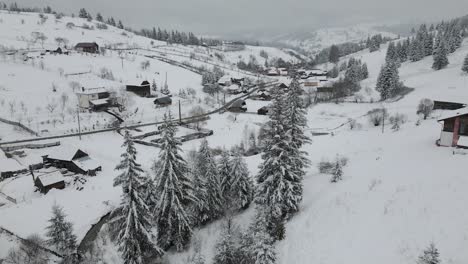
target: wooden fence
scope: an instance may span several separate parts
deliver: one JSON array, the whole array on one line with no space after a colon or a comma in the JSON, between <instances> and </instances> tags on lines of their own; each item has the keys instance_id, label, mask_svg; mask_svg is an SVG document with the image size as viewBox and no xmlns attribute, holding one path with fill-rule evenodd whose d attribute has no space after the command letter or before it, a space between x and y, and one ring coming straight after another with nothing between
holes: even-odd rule
<instances>
[{"instance_id":1,"label":"wooden fence","mask_svg":"<svg viewBox=\"0 0 468 264\"><path fill-rule=\"evenodd\" d=\"M33 135L38 136L39 136L39 134L31 129L22 124L18 122L12 121L2 118L0 118L0 122L1 122L18 127L28 132Z\"/></svg>"}]
</instances>

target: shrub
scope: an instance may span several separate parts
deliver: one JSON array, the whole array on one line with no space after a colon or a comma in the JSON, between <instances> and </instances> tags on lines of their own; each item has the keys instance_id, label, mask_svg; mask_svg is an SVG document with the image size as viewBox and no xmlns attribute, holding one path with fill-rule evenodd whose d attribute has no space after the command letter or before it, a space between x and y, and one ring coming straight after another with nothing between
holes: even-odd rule
<instances>
[{"instance_id":1,"label":"shrub","mask_svg":"<svg viewBox=\"0 0 468 264\"><path fill-rule=\"evenodd\" d=\"M407 116L403 114L396 113L396 114L392 116L389 119L391 125L392 123L392 127L391 128L396 131L400 129L401 125L405 123L407 120Z\"/></svg>"},{"instance_id":2,"label":"shrub","mask_svg":"<svg viewBox=\"0 0 468 264\"><path fill-rule=\"evenodd\" d=\"M434 107L434 103L432 100L425 98L426 99L421 99L421 100L418 105L417 110L417 114L420 115L420 114L424 116L422 117L426 120L428 116L429 117Z\"/></svg>"},{"instance_id":3,"label":"shrub","mask_svg":"<svg viewBox=\"0 0 468 264\"><path fill-rule=\"evenodd\" d=\"M109 28L108 27L105 23L98 23L97 22L96 27L101 30L105 30Z\"/></svg>"},{"instance_id":4,"label":"shrub","mask_svg":"<svg viewBox=\"0 0 468 264\"><path fill-rule=\"evenodd\" d=\"M69 22L66 24L66 28L71 29L75 27L75 24L71 22Z\"/></svg>"},{"instance_id":5,"label":"shrub","mask_svg":"<svg viewBox=\"0 0 468 264\"><path fill-rule=\"evenodd\" d=\"M370 123L375 126L380 126L384 120L388 118L388 113L386 109L384 108L377 108L368 112L369 120Z\"/></svg>"},{"instance_id":6,"label":"shrub","mask_svg":"<svg viewBox=\"0 0 468 264\"><path fill-rule=\"evenodd\" d=\"M112 71L111 70L106 68L107 67L104 67L100 69L100 73L99 76L100 78L114 81L115 79L115 78Z\"/></svg>"}]
</instances>

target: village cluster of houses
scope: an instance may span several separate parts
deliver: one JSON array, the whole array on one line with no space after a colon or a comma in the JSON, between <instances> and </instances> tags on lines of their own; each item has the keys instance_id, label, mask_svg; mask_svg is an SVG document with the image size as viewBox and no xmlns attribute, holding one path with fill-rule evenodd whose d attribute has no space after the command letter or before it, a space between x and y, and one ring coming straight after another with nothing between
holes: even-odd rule
<instances>
[{"instance_id":1,"label":"village cluster of houses","mask_svg":"<svg viewBox=\"0 0 468 264\"><path fill-rule=\"evenodd\" d=\"M0 164L2 165L0 169L0 180L17 176L23 174L31 174L34 186L42 193L46 193L53 189L64 189L66 180L65 175L77 175L96 176L96 173L102 169L98 162L92 159L87 153L82 150L68 146L62 146L55 149L46 155L42 156L42 163L27 166L22 165L15 159L4 156L0 157ZM3 156L3 151L0 152Z\"/></svg>"}]
</instances>

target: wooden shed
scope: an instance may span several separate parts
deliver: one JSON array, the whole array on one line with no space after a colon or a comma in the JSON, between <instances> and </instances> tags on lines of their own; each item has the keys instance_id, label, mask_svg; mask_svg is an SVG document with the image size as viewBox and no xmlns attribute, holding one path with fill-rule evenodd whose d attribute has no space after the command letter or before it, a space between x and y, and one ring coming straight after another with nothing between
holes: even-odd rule
<instances>
[{"instance_id":1,"label":"wooden shed","mask_svg":"<svg viewBox=\"0 0 468 264\"><path fill-rule=\"evenodd\" d=\"M126 91L132 92L139 96L144 97L149 97L151 94L151 86L149 82L148 81L144 81L139 85L126 85Z\"/></svg>"},{"instance_id":2,"label":"wooden shed","mask_svg":"<svg viewBox=\"0 0 468 264\"><path fill-rule=\"evenodd\" d=\"M247 108L245 100L241 99L237 99L239 100L234 101L228 108L229 111L234 112L246 112L247 110Z\"/></svg>"},{"instance_id":3,"label":"wooden shed","mask_svg":"<svg viewBox=\"0 0 468 264\"><path fill-rule=\"evenodd\" d=\"M160 107L167 106L172 104L172 100L171 96L167 96L163 97L157 98L154 100L154 103L155 105Z\"/></svg>"},{"instance_id":4,"label":"wooden shed","mask_svg":"<svg viewBox=\"0 0 468 264\"><path fill-rule=\"evenodd\" d=\"M35 186L39 189L41 193L45 193L44 194L48 192L52 189L64 189L65 187L65 179L61 172L57 170L58 171L55 171L40 175L37 176L34 181Z\"/></svg>"},{"instance_id":5,"label":"wooden shed","mask_svg":"<svg viewBox=\"0 0 468 264\"><path fill-rule=\"evenodd\" d=\"M95 176L97 171L101 171L101 166L97 162L90 158L88 154L82 150L69 147L63 147L56 150L52 153L48 155L43 157L44 163L49 164L57 168L65 168L72 172L81 174Z\"/></svg>"}]
</instances>

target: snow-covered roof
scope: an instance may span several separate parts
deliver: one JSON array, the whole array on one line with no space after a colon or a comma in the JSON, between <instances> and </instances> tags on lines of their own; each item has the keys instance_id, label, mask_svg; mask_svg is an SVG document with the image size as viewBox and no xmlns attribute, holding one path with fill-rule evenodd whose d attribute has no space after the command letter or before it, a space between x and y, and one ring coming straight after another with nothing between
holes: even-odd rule
<instances>
[{"instance_id":1,"label":"snow-covered roof","mask_svg":"<svg viewBox=\"0 0 468 264\"><path fill-rule=\"evenodd\" d=\"M105 99L99 99L90 101L90 103L96 106L104 105L108 104L108 98L103 98Z\"/></svg>"},{"instance_id":2,"label":"snow-covered roof","mask_svg":"<svg viewBox=\"0 0 468 264\"><path fill-rule=\"evenodd\" d=\"M448 119L459 116L466 115L468 114L468 107L464 107L466 108L463 108L447 112L446 115L445 115L438 119L438 121L442 121Z\"/></svg>"},{"instance_id":3,"label":"snow-covered roof","mask_svg":"<svg viewBox=\"0 0 468 264\"><path fill-rule=\"evenodd\" d=\"M85 95L93 94L104 93L109 91L107 89L103 87L98 87L100 88L89 88L79 89L81 90L75 93L80 94L87 94Z\"/></svg>"},{"instance_id":4,"label":"snow-covered roof","mask_svg":"<svg viewBox=\"0 0 468 264\"><path fill-rule=\"evenodd\" d=\"M61 173L59 170L45 174L37 176L37 177L41 182L43 186L47 186L64 181L64 177Z\"/></svg>"},{"instance_id":5,"label":"snow-covered roof","mask_svg":"<svg viewBox=\"0 0 468 264\"><path fill-rule=\"evenodd\" d=\"M464 147L468 147L468 137L466 136L460 136L458 141L457 144L459 146Z\"/></svg>"},{"instance_id":6,"label":"snow-covered roof","mask_svg":"<svg viewBox=\"0 0 468 264\"><path fill-rule=\"evenodd\" d=\"M96 161L92 159L88 156L87 156L74 160L73 159L73 163L83 170L85 171L94 170L101 166Z\"/></svg>"},{"instance_id":7,"label":"snow-covered roof","mask_svg":"<svg viewBox=\"0 0 468 264\"><path fill-rule=\"evenodd\" d=\"M62 146L55 149L54 150L54 151L47 156L48 158L56 160L69 161L73 160L74 157L78 151L81 151L79 149L69 146Z\"/></svg>"},{"instance_id":8,"label":"snow-covered roof","mask_svg":"<svg viewBox=\"0 0 468 264\"><path fill-rule=\"evenodd\" d=\"M227 90L233 91L236 91L241 89L239 85L237 84L233 84L229 86L228 85Z\"/></svg>"},{"instance_id":9,"label":"snow-covered roof","mask_svg":"<svg viewBox=\"0 0 468 264\"><path fill-rule=\"evenodd\" d=\"M0 172L14 172L24 170L27 168L25 167L17 162L17 161L13 159L0 157Z\"/></svg>"},{"instance_id":10,"label":"snow-covered roof","mask_svg":"<svg viewBox=\"0 0 468 264\"><path fill-rule=\"evenodd\" d=\"M230 82L231 80L231 76L229 75L225 75L223 76L219 79L218 83L223 83Z\"/></svg>"}]
</instances>

